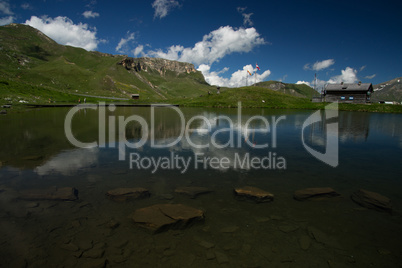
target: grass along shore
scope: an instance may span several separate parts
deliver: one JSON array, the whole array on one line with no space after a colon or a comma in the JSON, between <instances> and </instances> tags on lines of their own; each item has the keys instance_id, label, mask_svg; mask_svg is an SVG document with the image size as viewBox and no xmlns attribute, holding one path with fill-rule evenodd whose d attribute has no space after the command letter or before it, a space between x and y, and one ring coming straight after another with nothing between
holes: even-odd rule
<instances>
[{"instance_id":1,"label":"grass along shore","mask_svg":"<svg viewBox=\"0 0 402 268\"><path fill-rule=\"evenodd\" d=\"M328 103L312 103L310 99L297 97L278 92L261 87L250 86L246 87L228 89L218 94L215 92L208 95L204 95L194 98L171 99L169 103L174 103L181 106L196 107L237 107L240 100L243 108L260 108L283 109L302 109L313 110L324 109ZM353 104L339 103L338 110L349 111L371 112L390 113L402 113L402 105L390 105L373 103L369 104Z\"/></svg>"},{"instance_id":2,"label":"grass along shore","mask_svg":"<svg viewBox=\"0 0 402 268\"><path fill-rule=\"evenodd\" d=\"M312 103L310 99L297 97L275 91L262 87L254 86L226 89L217 94L217 91L195 97L189 97L171 98L163 100L114 100L112 96L98 97L82 96L37 86L25 86L18 83L12 84L0 83L0 105L11 105L12 109L5 109L9 112L20 112L32 109L27 106L27 104L47 104L50 102L53 104L78 104L80 99L82 104L85 98L87 103L97 103L101 102L110 103L119 103L124 102L134 104L165 103L176 104L180 106L191 107L213 107L217 108L224 107L234 108L238 106L239 100L243 108L260 108L283 109L301 109L314 110L323 109L328 103ZM374 112L387 113L402 113L402 105L370 104L347 104L339 103L339 110L348 111Z\"/></svg>"}]
</instances>

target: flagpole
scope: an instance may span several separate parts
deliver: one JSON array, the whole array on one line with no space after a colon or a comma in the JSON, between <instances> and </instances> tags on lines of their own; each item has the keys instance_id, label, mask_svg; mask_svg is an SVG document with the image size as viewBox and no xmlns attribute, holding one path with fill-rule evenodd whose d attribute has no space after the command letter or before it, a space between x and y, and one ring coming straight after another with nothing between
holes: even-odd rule
<instances>
[{"instance_id":1,"label":"flagpole","mask_svg":"<svg viewBox=\"0 0 402 268\"><path fill-rule=\"evenodd\" d=\"M258 69L256 67L256 70L254 74L255 78L255 81L254 86L256 86L256 82L257 74ZM256 61L256 65L257 67L257 63Z\"/></svg>"},{"instance_id":2,"label":"flagpole","mask_svg":"<svg viewBox=\"0 0 402 268\"><path fill-rule=\"evenodd\" d=\"M255 79L255 84L253 85L256 85L257 77L257 73L259 69L260 71L260 67L259 67L257 62L256 63Z\"/></svg>"},{"instance_id":3,"label":"flagpole","mask_svg":"<svg viewBox=\"0 0 402 268\"><path fill-rule=\"evenodd\" d=\"M255 76L255 82L254 86L256 86L257 75L257 71L256 69Z\"/></svg>"}]
</instances>

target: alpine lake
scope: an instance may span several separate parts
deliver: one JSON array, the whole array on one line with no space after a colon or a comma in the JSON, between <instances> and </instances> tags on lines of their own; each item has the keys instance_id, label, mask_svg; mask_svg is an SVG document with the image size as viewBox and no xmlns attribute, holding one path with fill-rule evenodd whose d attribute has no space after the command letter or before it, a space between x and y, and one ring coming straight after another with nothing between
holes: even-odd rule
<instances>
[{"instance_id":1,"label":"alpine lake","mask_svg":"<svg viewBox=\"0 0 402 268\"><path fill-rule=\"evenodd\" d=\"M336 111L335 116L326 117L324 111L318 112L313 120L307 120L316 112L307 110L234 109L196 108L87 106L74 110L70 108L45 108L0 116L0 267L402 267L402 114L388 114ZM258 195L242 195L234 190L256 191ZM362 190L372 197L361 196ZM372 204L363 203L373 197ZM297 194L310 193L299 198Z\"/></svg>"}]
</instances>

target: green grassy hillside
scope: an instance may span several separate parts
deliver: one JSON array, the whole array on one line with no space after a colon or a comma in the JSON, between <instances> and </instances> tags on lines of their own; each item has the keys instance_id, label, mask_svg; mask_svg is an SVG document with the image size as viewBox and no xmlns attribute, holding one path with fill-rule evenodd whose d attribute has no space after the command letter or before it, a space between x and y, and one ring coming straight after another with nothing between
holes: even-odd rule
<instances>
[{"instance_id":1,"label":"green grassy hillside","mask_svg":"<svg viewBox=\"0 0 402 268\"><path fill-rule=\"evenodd\" d=\"M272 90L290 95L298 97L302 97L310 99L315 96L319 96L319 93L312 88L304 84L292 84L284 83L276 81L264 81L266 82L261 82L256 84L256 86L267 88Z\"/></svg>"},{"instance_id":2,"label":"green grassy hillside","mask_svg":"<svg viewBox=\"0 0 402 268\"><path fill-rule=\"evenodd\" d=\"M247 87L227 89L219 94L215 92L192 98L182 99L174 99L173 102L184 106L215 107L238 107L238 102L240 101L243 108L263 108L286 109L307 109L311 110L324 109L328 103L312 103L308 98L301 98L278 92L265 88L254 86ZM389 113L402 113L402 105L364 104L339 104L338 109L344 111L376 112Z\"/></svg>"},{"instance_id":3,"label":"green grassy hillside","mask_svg":"<svg viewBox=\"0 0 402 268\"><path fill-rule=\"evenodd\" d=\"M132 94L140 94L141 101L157 102L180 96L192 97L205 93L212 88L205 81L201 73L197 71L188 74L184 73L179 75L168 71L162 75L155 70L142 71L138 72L129 71L119 63L127 56L105 54L97 52L89 52L83 49L67 46L61 46L34 28L24 25L12 24L0 27L0 96L8 99L17 100L22 97L29 102L48 101L49 96L58 101L70 101L77 98L73 94L126 98L130 98Z\"/></svg>"},{"instance_id":4,"label":"green grassy hillside","mask_svg":"<svg viewBox=\"0 0 402 268\"><path fill-rule=\"evenodd\" d=\"M185 100L176 100L176 102L183 105L196 106L221 107L237 107L239 101L241 101L243 107L258 107L281 108L313 109L317 107L323 107L323 104L312 103L310 99L297 97L275 91L267 88L255 86L249 86L247 87L235 88L227 89L219 94L216 93L216 89L212 94L207 94L197 97Z\"/></svg>"}]
</instances>

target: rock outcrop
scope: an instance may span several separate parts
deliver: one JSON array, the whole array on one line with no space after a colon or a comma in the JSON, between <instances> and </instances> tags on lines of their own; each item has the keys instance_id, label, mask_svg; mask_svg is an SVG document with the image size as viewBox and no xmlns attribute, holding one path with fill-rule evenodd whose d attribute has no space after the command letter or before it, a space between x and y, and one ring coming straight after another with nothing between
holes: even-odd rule
<instances>
[{"instance_id":1,"label":"rock outcrop","mask_svg":"<svg viewBox=\"0 0 402 268\"><path fill-rule=\"evenodd\" d=\"M168 60L159 58L151 58L147 57L137 58L132 58L128 57L124 59L118 63L123 66L128 70L133 70L137 72L143 71L148 72L152 70L155 70L159 72L161 76L165 76L166 72L169 71L176 73L178 75L184 73L188 74L197 72L193 64L175 61Z\"/></svg>"},{"instance_id":2,"label":"rock outcrop","mask_svg":"<svg viewBox=\"0 0 402 268\"><path fill-rule=\"evenodd\" d=\"M389 198L377 193L368 191L363 189L360 189L352 194L351 197L353 201L362 206L367 208L372 209L379 211L387 212L392 213L392 206L391 202Z\"/></svg>"},{"instance_id":3,"label":"rock outcrop","mask_svg":"<svg viewBox=\"0 0 402 268\"><path fill-rule=\"evenodd\" d=\"M236 188L234 189L234 193L238 198L243 199L248 199L253 200L258 203L265 202L269 202L273 201L274 197L274 195L268 192L263 190L256 187L248 186L244 186L246 187L242 187Z\"/></svg>"},{"instance_id":4,"label":"rock outcrop","mask_svg":"<svg viewBox=\"0 0 402 268\"><path fill-rule=\"evenodd\" d=\"M301 201L308 200L319 200L327 198L336 197L340 195L339 193L338 193L333 189L329 187L322 187L320 188L309 188L298 190L294 192L294 199Z\"/></svg>"},{"instance_id":5,"label":"rock outcrop","mask_svg":"<svg viewBox=\"0 0 402 268\"><path fill-rule=\"evenodd\" d=\"M158 204L140 209L137 209L134 213L133 218L134 222L141 226L154 232L159 232L164 231L168 229L182 229L189 226L194 222L201 221L204 219L204 211L181 204Z\"/></svg>"},{"instance_id":6,"label":"rock outcrop","mask_svg":"<svg viewBox=\"0 0 402 268\"><path fill-rule=\"evenodd\" d=\"M311 238L317 242L331 248L342 249L341 245L340 245L336 236L329 235L326 233L312 226L308 226L307 229L307 231Z\"/></svg>"},{"instance_id":7,"label":"rock outcrop","mask_svg":"<svg viewBox=\"0 0 402 268\"><path fill-rule=\"evenodd\" d=\"M271 89L275 91L279 91L284 89L286 87L283 83L279 82L277 83L276 83L269 85L269 89Z\"/></svg>"}]
</instances>

